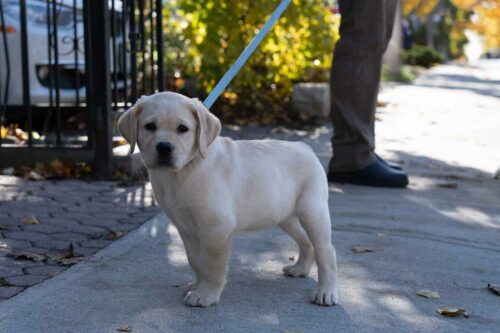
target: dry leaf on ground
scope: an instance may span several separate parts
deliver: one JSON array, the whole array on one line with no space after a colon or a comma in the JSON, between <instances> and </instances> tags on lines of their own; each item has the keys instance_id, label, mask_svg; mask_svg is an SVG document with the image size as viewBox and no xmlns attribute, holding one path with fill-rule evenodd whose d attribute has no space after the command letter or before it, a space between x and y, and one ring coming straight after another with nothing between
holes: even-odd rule
<instances>
[{"instance_id":1,"label":"dry leaf on ground","mask_svg":"<svg viewBox=\"0 0 500 333\"><path fill-rule=\"evenodd\" d=\"M371 248L366 247L354 246L356 247L352 247L351 250L354 253L370 253L375 252L375 250Z\"/></svg>"},{"instance_id":2,"label":"dry leaf on ground","mask_svg":"<svg viewBox=\"0 0 500 333\"><path fill-rule=\"evenodd\" d=\"M448 307L438 308L437 311L438 313L444 316L451 317L463 317L467 318L471 315L463 308Z\"/></svg>"},{"instance_id":3,"label":"dry leaf on ground","mask_svg":"<svg viewBox=\"0 0 500 333\"><path fill-rule=\"evenodd\" d=\"M0 278L0 286L11 286L11 285L8 281L3 278Z\"/></svg>"},{"instance_id":4,"label":"dry leaf on ground","mask_svg":"<svg viewBox=\"0 0 500 333\"><path fill-rule=\"evenodd\" d=\"M53 260L57 263L65 266L69 266L78 263L84 259L86 258L83 256L77 256L79 257L68 258L64 258L57 260Z\"/></svg>"},{"instance_id":5,"label":"dry leaf on ground","mask_svg":"<svg viewBox=\"0 0 500 333\"><path fill-rule=\"evenodd\" d=\"M488 283L488 289L492 292L499 296L500 296L500 285L496 285L491 283Z\"/></svg>"},{"instance_id":6,"label":"dry leaf on ground","mask_svg":"<svg viewBox=\"0 0 500 333\"><path fill-rule=\"evenodd\" d=\"M73 244L71 243L66 251L66 252L50 255L50 258L57 264L69 266L77 263L86 258L85 257L85 256L75 254Z\"/></svg>"},{"instance_id":7,"label":"dry leaf on ground","mask_svg":"<svg viewBox=\"0 0 500 333\"><path fill-rule=\"evenodd\" d=\"M123 232L110 230L107 235L106 238L108 240L114 240L118 239L122 237L124 233Z\"/></svg>"},{"instance_id":8,"label":"dry leaf on ground","mask_svg":"<svg viewBox=\"0 0 500 333\"><path fill-rule=\"evenodd\" d=\"M119 332L131 332L133 331L133 327L131 325L128 325L121 327L116 330Z\"/></svg>"},{"instance_id":9,"label":"dry leaf on ground","mask_svg":"<svg viewBox=\"0 0 500 333\"><path fill-rule=\"evenodd\" d=\"M33 215L26 215L21 218L21 222L24 224L29 225L33 225L40 224L40 223L37 218Z\"/></svg>"},{"instance_id":10,"label":"dry leaf on ground","mask_svg":"<svg viewBox=\"0 0 500 333\"><path fill-rule=\"evenodd\" d=\"M433 299L439 299L440 297L439 293L435 291L425 290L418 290L416 293L417 295L428 298Z\"/></svg>"},{"instance_id":11,"label":"dry leaf on ground","mask_svg":"<svg viewBox=\"0 0 500 333\"><path fill-rule=\"evenodd\" d=\"M458 184L456 183L440 183L436 185L441 188L454 189L458 188Z\"/></svg>"},{"instance_id":12,"label":"dry leaf on ground","mask_svg":"<svg viewBox=\"0 0 500 333\"><path fill-rule=\"evenodd\" d=\"M8 256L12 257L16 260L30 260L35 262L39 262L44 261L47 259L44 255L37 254L32 252L19 250L7 255Z\"/></svg>"},{"instance_id":13,"label":"dry leaf on ground","mask_svg":"<svg viewBox=\"0 0 500 333\"><path fill-rule=\"evenodd\" d=\"M35 171L31 170L26 176L26 178L30 180L34 180L36 181L45 179L44 177Z\"/></svg>"}]
</instances>

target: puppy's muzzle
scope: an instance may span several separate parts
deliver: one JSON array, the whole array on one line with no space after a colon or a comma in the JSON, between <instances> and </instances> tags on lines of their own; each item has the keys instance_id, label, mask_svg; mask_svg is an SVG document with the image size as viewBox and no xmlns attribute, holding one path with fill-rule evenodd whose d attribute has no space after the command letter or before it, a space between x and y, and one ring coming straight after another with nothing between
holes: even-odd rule
<instances>
[{"instance_id":1,"label":"puppy's muzzle","mask_svg":"<svg viewBox=\"0 0 500 333\"><path fill-rule=\"evenodd\" d=\"M172 143L168 142L159 142L156 146L156 150L158 154L158 163L161 164L165 165L170 166L173 164L173 153L175 149L175 148Z\"/></svg>"}]
</instances>

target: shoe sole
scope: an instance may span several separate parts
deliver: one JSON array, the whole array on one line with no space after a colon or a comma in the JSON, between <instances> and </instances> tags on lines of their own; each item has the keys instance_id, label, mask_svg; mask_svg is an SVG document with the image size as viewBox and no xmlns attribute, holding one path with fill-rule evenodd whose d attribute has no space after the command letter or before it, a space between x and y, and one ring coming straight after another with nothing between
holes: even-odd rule
<instances>
[{"instance_id":1,"label":"shoe sole","mask_svg":"<svg viewBox=\"0 0 500 333\"><path fill-rule=\"evenodd\" d=\"M351 175L333 174L328 174L328 181L331 182L343 184L350 184L368 186L372 187L391 188L406 188L408 184L408 180L399 182L393 181L391 182L374 179L369 179L355 176Z\"/></svg>"}]
</instances>

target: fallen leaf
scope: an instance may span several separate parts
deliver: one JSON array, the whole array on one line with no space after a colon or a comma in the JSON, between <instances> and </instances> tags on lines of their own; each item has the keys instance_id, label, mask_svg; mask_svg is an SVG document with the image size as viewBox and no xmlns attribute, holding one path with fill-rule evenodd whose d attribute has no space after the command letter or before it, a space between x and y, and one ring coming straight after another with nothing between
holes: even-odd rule
<instances>
[{"instance_id":1,"label":"fallen leaf","mask_svg":"<svg viewBox=\"0 0 500 333\"><path fill-rule=\"evenodd\" d=\"M15 251L12 253L6 255L12 257L16 260L30 260L35 262L39 262L44 261L48 258L46 256L31 252L27 251L17 250L19 251Z\"/></svg>"},{"instance_id":2,"label":"fallen leaf","mask_svg":"<svg viewBox=\"0 0 500 333\"><path fill-rule=\"evenodd\" d=\"M45 178L35 171L31 170L26 176L27 179L32 180L39 181L37 180L42 180Z\"/></svg>"},{"instance_id":3,"label":"fallen leaf","mask_svg":"<svg viewBox=\"0 0 500 333\"><path fill-rule=\"evenodd\" d=\"M131 332L133 331L133 327L130 325L126 325L128 326L124 326L117 329L118 332Z\"/></svg>"},{"instance_id":4,"label":"fallen leaf","mask_svg":"<svg viewBox=\"0 0 500 333\"><path fill-rule=\"evenodd\" d=\"M86 258L83 256L66 257L64 254L53 254L48 256L57 264L67 266L75 264Z\"/></svg>"},{"instance_id":5,"label":"fallen leaf","mask_svg":"<svg viewBox=\"0 0 500 333\"><path fill-rule=\"evenodd\" d=\"M417 295L428 298L433 299L439 299L440 297L439 293L435 291L425 290L418 290L416 293Z\"/></svg>"},{"instance_id":6,"label":"fallen leaf","mask_svg":"<svg viewBox=\"0 0 500 333\"><path fill-rule=\"evenodd\" d=\"M78 263L84 259L86 258L83 256L77 256L79 257L68 258L64 258L57 260L54 261L57 263L65 266L69 266Z\"/></svg>"},{"instance_id":7,"label":"fallen leaf","mask_svg":"<svg viewBox=\"0 0 500 333\"><path fill-rule=\"evenodd\" d=\"M353 247L352 246L351 251L354 253L370 253L375 252L375 250L371 248L366 247L362 247L357 246Z\"/></svg>"},{"instance_id":8,"label":"fallen leaf","mask_svg":"<svg viewBox=\"0 0 500 333\"><path fill-rule=\"evenodd\" d=\"M377 101L377 107L383 108L387 106L389 103L386 101Z\"/></svg>"},{"instance_id":9,"label":"fallen leaf","mask_svg":"<svg viewBox=\"0 0 500 333\"><path fill-rule=\"evenodd\" d=\"M436 185L441 188L454 189L458 188L458 184L456 183L440 183Z\"/></svg>"},{"instance_id":10,"label":"fallen leaf","mask_svg":"<svg viewBox=\"0 0 500 333\"><path fill-rule=\"evenodd\" d=\"M21 222L24 224L29 225L35 225L40 224L40 223L34 215L26 215L21 218Z\"/></svg>"},{"instance_id":11,"label":"fallen leaf","mask_svg":"<svg viewBox=\"0 0 500 333\"><path fill-rule=\"evenodd\" d=\"M123 236L123 232L110 230L107 235L106 238L108 240L115 240L121 238Z\"/></svg>"},{"instance_id":12,"label":"fallen leaf","mask_svg":"<svg viewBox=\"0 0 500 333\"><path fill-rule=\"evenodd\" d=\"M500 296L500 286L495 284L488 283L488 289L492 292L499 296Z\"/></svg>"},{"instance_id":13,"label":"fallen leaf","mask_svg":"<svg viewBox=\"0 0 500 333\"><path fill-rule=\"evenodd\" d=\"M3 278L0 278L0 286L11 286L11 285L8 281Z\"/></svg>"},{"instance_id":14,"label":"fallen leaf","mask_svg":"<svg viewBox=\"0 0 500 333\"><path fill-rule=\"evenodd\" d=\"M54 159L51 163L50 161L49 167L53 170L52 171L57 174L62 174L63 172L64 167L65 167L63 163L58 159Z\"/></svg>"},{"instance_id":15,"label":"fallen leaf","mask_svg":"<svg viewBox=\"0 0 500 333\"><path fill-rule=\"evenodd\" d=\"M463 317L467 318L471 315L464 309L462 308L448 307L449 306L437 309L437 312L442 315L444 316L451 317Z\"/></svg>"},{"instance_id":16,"label":"fallen leaf","mask_svg":"<svg viewBox=\"0 0 500 333\"><path fill-rule=\"evenodd\" d=\"M28 140L28 133L19 128L15 128L14 132L15 134L15 136L24 141Z\"/></svg>"},{"instance_id":17,"label":"fallen leaf","mask_svg":"<svg viewBox=\"0 0 500 333\"><path fill-rule=\"evenodd\" d=\"M66 252L50 255L51 259L57 264L63 265L67 266L75 264L85 259L85 256L76 254L72 243L71 242Z\"/></svg>"}]
</instances>

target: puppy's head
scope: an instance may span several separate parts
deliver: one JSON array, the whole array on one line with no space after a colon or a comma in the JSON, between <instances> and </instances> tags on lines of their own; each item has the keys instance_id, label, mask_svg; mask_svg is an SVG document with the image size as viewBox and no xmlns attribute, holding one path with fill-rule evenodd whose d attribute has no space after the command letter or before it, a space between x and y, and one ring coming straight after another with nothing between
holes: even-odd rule
<instances>
[{"instance_id":1,"label":"puppy's head","mask_svg":"<svg viewBox=\"0 0 500 333\"><path fill-rule=\"evenodd\" d=\"M191 99L179 94L168 92L141 97L134 106L125 112L118 121L118 129L120 133L129 143L131 147L130 154L134 151L137 142L142 156L148 168L167 168L173 170L180 170L199 154L202 158L206 158L207 149L220 133L221 127L220 121L197 99Z\"/></svg>"}]
</instances>

